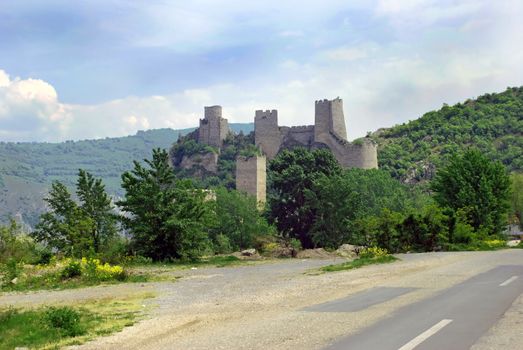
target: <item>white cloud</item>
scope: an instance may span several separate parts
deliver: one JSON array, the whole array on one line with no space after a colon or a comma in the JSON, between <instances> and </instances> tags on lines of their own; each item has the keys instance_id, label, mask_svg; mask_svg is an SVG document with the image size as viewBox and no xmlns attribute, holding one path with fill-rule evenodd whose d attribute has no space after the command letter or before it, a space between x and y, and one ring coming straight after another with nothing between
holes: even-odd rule
<instances>
[{"instance_id":1,"label":"white cloud","mask_svg":"<svg viewBox=\"0 0 523 350\"><path fill-rule=\"evenodd\" d=\"M5 71L1 70L0 71L0 87L5 87L9 85L10 83L10 78L8 74Z\"/></svg>"},{"instance_id":2,"label":"white cloud","mask_svg":"<svg viewBox=\"0 0 523 350\"><path fill-rule=\"evenodd\" d=\"M11 80L8 74L4 71L0 69L0 135L3 140L37 140L42 138L62 138L60 126L68 122L70 116L68 107L58 101L58 97L56 91L51 85L44 81L37 79L26 79L16 78Z\"/></svg>"}]
</instances>

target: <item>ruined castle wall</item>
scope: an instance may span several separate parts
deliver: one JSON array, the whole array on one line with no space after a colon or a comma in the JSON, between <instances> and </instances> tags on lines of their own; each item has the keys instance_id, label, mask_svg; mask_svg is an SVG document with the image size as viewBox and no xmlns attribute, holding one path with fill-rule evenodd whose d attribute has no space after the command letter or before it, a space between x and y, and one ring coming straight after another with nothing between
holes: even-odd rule
<instances>
[{"instance_id":1,"label":"ruined castle wall","mask_svg":"<svg viewBox=\"0 0 523 350\"><path fill-rule=\"evenodd\" d=\"M216 147L221 147L223 141L227 135L229 130L228 123L226 119L222 118L222 106L211 106L204 108L204 119L200 119L200 123L198 131L198 142L203 144L210 145Z\"/></svg>"},{"instance_id":2,"label":"ruined castle wall","mask_svg":"<svg viewBox=\"0 0 523 350\"><path fill-rule=\"evenodd\" d=\"M320 100L315 102L315 142L324 142L329 139L331 133L335 134L340 138L347 140L347 135L344 115L343 110L343 100L339 98L332 100Z\"/></svg>"},{"instance_id":3,"label":"ruined castle wall","mask_svg":"<svg viewBox=\"0 0 523 350\"><path fill-rule=\"evenodd\" d=\"M377 145L372 140L364 139L360 142L356 143L351 143L331 135L331 137L324 143L330 148L333 154L343 168L349 168L376 169L378 168L377 153Z\"/></svg>"},{"instance_id":4,"label":"ruined castle wall","mask_svg":"<svg viewBox=\"0 0 523 350\"><path fill-rule=\"evenodd\" d=\"M343 109L343 100L338 97L330 102L331 104L330 127L330 131L334 133L338 136L346 140L347 140L347 134L345 121Z\"/></svg>"},{"instance_id":5,"label":"ruined castle wall","mask_svg":"<svg viewBox=\"0 0 523 350\"><path fill-rule=\"evenodd\" d=\"M289 139L301 144L306 147L310 147L310 146L314 141L314 126L298 126L294 127L290 127L287 132L285 136L286 139Z\"/></svg>"},{"instance_id":6,"label":"ruined castle wall","mask_svg":"<svg viewBox=\"0 0 523 350\"><path fill-rule=\"evenodd\" d=\"M219 135L220 145L221 145L227 136L230 130L229 128L228 121L227 119L221 117Z\"/></svg>"},{"instance_id":7,"label":"ruined castle wall","mask_svg":"<svg viewBox=\"0 0 523 350\"><path fill-rule=\"evenodd\" d=\"M254 156L252 157L238 157L236 161L236 189L247 193L256 197L258 203L265 203L266 199L266 156Z\"/></svg>"},{"instance_id":8,"label":"ruined castle wall","mask_svg":"<svg viewBox=\"0 0 523 350\"><path fill-rule=\"evenodd\" d=\"M330 120L331 112L331 105L330 101L326 100L320 100L315 102L315 117L314 134L314 138L315 142L320 142L325 143L329 138L329 133L331 126Z\"/></svg>"},{"instance_id":9,"label":"ruined castle wall","mask_svg":"<svg viewBox=\"0 0 523 350\"><path fill-rule=\"evenodd\" d=\"M279 151L283 138L278 125L278 116L276 110L268 111L257 110L255 113L255 144L261 149L268 159L273 159Z\"/></svg>"}]
</instances>

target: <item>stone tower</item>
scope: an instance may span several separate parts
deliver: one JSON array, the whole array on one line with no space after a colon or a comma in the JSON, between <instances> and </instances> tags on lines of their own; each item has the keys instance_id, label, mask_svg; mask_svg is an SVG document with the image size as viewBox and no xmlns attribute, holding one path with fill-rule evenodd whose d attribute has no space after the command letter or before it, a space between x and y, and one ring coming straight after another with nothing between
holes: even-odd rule
<instances>
[{"instance_id":1,"label":"stone tower","mask_svg":"<svg viewBox=\"0 0 523 350\"><path fill-rule=\"evenodd\" d=\"M239 156L236 161L236 189L247 193L256 197L257 203L266 203L266 156L259 156L245 157Z\"/></svg>"},{"instance_id":2,"label":"stone tower","mask_svg":"<svg viewBox=\"0 0 523 350\"><path fill-rule=\"evenodd\" d=\"M278 123L278 115L277 110L256 110L255 115L255 144L263 150L268 159L273 159L278 152L282 141Z\"/></svg>"},{"instance_id":3,"label":"stone tower","mask_svg":"<svg viewBox=\"0 0 523 350\"><path fill-rule=\"evenodd\" d=\"M228 123L227 119L222 117L222 106L211 106L204 108L204 119L200 119L200 122L198 132L198 143L204 144L220 148L222 144L229 131Z\"/></svg>"},{"instance_id":4,"label":"stone tower","mask_svg":"<svg viewBox=\"0 0 523 350\"><path fill-rule=\"evenodd\" d=\"M344 115L343 110L343 100L339 98L332 100L323 99L315 102L315 121L314 138L315 142L327 143L325 141L331 138L332 133L338 138L345 140L347 140L347 135Z\"/></svg>"}]
</instances>

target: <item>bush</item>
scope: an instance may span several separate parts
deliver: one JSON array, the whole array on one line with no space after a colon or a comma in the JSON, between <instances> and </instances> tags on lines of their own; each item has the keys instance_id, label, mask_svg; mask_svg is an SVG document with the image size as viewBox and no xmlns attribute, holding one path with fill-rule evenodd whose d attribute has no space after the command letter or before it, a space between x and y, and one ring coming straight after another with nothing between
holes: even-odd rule
<instances>
[{"instance_id":1,"label":"bush","mask_svg":"<svg viewBox=\"0 0 523 350\"><path fill-rule=\"evenodd\" d=\"M33 239L26 234L22 232L21 228L15 221L11 221L10 226L0 226L0 264L5 263L11 260L18 262L32 263L38 261L40 257L39 250L41 247L37 245Z\"/></svg>"},{"instance_id":2,"label":"bush","mask_svg":"<svg viewBox=\"0 0 523 350\"><path fill-rule=\"evenodd\" d=\"M375 258L379 258L390 255L386 249L385 249L377 247L371 247L367 248L363 248L360 252L359 257L364 259L368 258L370 259Z\"/></svg>"},{"instance_id":3,"label":"bush","mask_svg":"<svg viewBox=\"0 0 523 350\"><path fill-rule=\"evenodd\" d=\"M215 246L222 249L227 248L227 243L223 238L227 238L230 246L229 251L246 249L255 247L257 241L260 237L269 236L274 233L274 228L268 224L266 220L259 211L259 207L255 197L240 192L235 190L228 190L224 188L218 188L216 191L216 223L211 233ZM220 244L226 244L221 248Z\"/></svg>"},{"instance_id":4,"label":"bush","mask_svg":"<svg viewBox=\"0 0 523 350\"><path fill-rule=\"evenodd\" d=\"M114 280L123 280L126 278L126 274L124 270L121 266L117 265L111 265L107 263L103 264L97 259L92 258L88 259L84 257L81 261L81 265L82 271L86 278L93 280L103 281Z\"/></svg>"},{"instance_id":5,"label":"bush","mask_svg":"<svg viewBox=\"0 0 523 350\"><path fill-rule=\"evenodd\" d=\"M214 247L214 251L218 254L226 254L232 252L232 248L231 245L230 240L226 235L222 234L218 234L215 239Z\"/></svg>"},{"instance_id":6,"label":"bush","mask_svg":"<svg viewBox=\"0 0 523 350\"><path fill-rule=\"evenodd\" d=\"M295 251L297 252L301 250L302 250L302 246L301 242L297 239L293 238L291 238L288 243L289 247Z\"/></svg>"},{"instance_id":7,"label":"bush","mask_svg":"<svg viewBox=\"0 0 523 350\"><path fill-rule=\"evenodd\" d=\"M102 264L99 259L91 258L88 259L84 257L81 261L70 259L61 272L62 278L67 279L81 276L88 280L95 281L102 281L117 280L121 281L126 279L127 275L123 268L118 265L111 265L107 263Z\"/></svg>"},{"instance_id":8,"label":"bush","mask_svg":"<svg viewBox=\"0 0 523 350\"><path fill-rule=\"evenodd\" d=\"M85 329L80 325L80 315L77 311L70 307L64 306L66 307L51 307L45 312L44 316L44 320L48 327L59 329L64 335L69 336L74 336L81 335L85 333Z\"/></svg>"},{"instance_id":9,"label":"bush","mask_svg":"<svg viewBox=\"0 0 523 350\"><path fill-rule=\"evenodd\" d=\"M145 257L141 255L131 255L129 256L125 256L123 259L123 263L126 265L148 265L153 263L153 259L149 257Z\"/></svg>"},{"instance_id":10,"label":"bush","mask_svg":"<svg viewBox=\"0 0 523 350\"><path fill-rule=\"evenodd\" d=\"M82 267L80 261L70 259L63 269L61 273L62 278L67 279L80 276L82 275Z\"/></svg>"}]
</instances>

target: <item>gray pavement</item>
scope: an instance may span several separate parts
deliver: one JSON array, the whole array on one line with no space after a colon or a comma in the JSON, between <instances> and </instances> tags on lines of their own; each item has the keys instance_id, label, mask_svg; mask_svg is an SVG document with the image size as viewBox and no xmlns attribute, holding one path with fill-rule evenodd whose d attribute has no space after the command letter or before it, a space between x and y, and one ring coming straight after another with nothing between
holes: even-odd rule
<instances>
[{"instance_id":1,"label":"gray pavement","mask_svg":"<svg viewBox=\"0 0 523 350\"><path fill-rule=\"evenodd\" d=\"M497 322L514 301L523 291L523 265L508 265L497 267L473 277L440 293L433 297L411 304L400 309L389 317L380 321L357 334L340 340L326 348L330 350L343 349L371 349L375 350L382 349L406 350L413 349L444 349L451 350L468 349L491 327ZM338 302L339 311L344 311L344 302ZM382 295L378 292L378 296L382 299ZM359 295L360 300L365 296ZM353 302L348 298L347 303Z\"/></svg>"},{"instance_id":2,"label":"gray pavement","mask_svg":"<svg viewBox=\"0 0 523 350\"><path fill-rule=\"evenodd\" d=\"M417 289L415 288L385 287L376 287L345 298L317 305L304 309L305 311L320 312L355 312L390 300Z\"/></svg>"}]
</instances>

